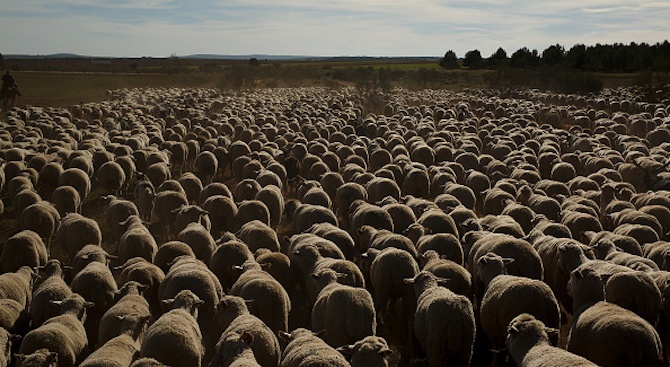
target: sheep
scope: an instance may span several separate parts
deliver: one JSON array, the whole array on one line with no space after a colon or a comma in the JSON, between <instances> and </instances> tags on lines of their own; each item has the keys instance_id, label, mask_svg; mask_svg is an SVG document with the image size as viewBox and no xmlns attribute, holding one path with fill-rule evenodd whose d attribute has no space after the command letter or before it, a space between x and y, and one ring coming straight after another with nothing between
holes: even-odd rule
<instances>
[{"instance_id":1,"label":"sheep","mask_svg":"<svg viewBox=\"0 0 670 367\"><path fill-rule=\"evenodd\" d=\"M124 284L130 281L135 281L147 287L143 292L143 296L147 301L152 314L159 315L161 311L160 301L158 295L158 289L165 277L165 273L157 266L142 258L137 257L130 259L120 267L122 269L118 277L117 284Z\"/></svg>"},{"instance_id":2,"label":"sheep","mask_svg":"<svg viewBox=\"0 0 670 367\"><path fill-rule=\"evenodd\" d=\"M107 194L118 195L123 187L125 186L125 182L127 178L125 173L120 164L113 161L102 164L96 171L95 178L99 184Z\"/></svg>"},{"instance_id":3,"label":"sheep","mask_svg":"<svg viewBox=\"0 0 670 367\"><path fill-rule=\"evenodd\" d=\"M357 242L360 243L360 239L358 236L358 230L365 225L369 225L379 230L384 229L393 232L394 228L393 220L390 214L379 206L370 204L357 200L352 203L350 209L349 231Z\"/></svg>"},{"instance_id":4,"label":"sheep","mask_svg":"<svg viewBox=\"0 0 670 367\"><path fill-rule=\"evenodd\" d=\"M58 352L52 352L45 348L41 348L28 355L18 353L14 355L16 362L18 366L27 367L58 367Z\"/></svg>"},{"instance_id":5,"label":"sheep","mask_svg":"<svg viewBox=\"0 0 670 367\"><path fill-rule=\"evenodd\" d=\"M342 251L345 259L350 260L354 260L355 248L355 244L354 240L348 232L330 223L316 223L308 228L307 232L331 241Z\"/></svg>"},{"instance_id":6,"label":"sheep","mask_svg":"<svg viewBox=\"0 0 670 367\"><path fill-rule=\"evenodd\" d=\"M241 226L240 230L236 233L236 237L238 238L246 244L251 252L254 252L260 248L266 248L272 251L280 251L280 246L276 231L266 224L258 220L252 220Z\"/></svg>"},{"instance_id":7,"label":"sheep","mask_svg":"<svg viewBox=\"0 0 670 367\"><path fill-rule=\"evenodd\" d=\"M168 366L152 358L148 358L144 357L146 358L139 358L134 361L131 365L131 367L166 367Z\"/></svg>"},{"instance_id":8,"label":"sheep","mask_svg":"<svg viewBox=\"0 0 670 367\"><path fill-rule=\"evenodd\" d=\"M477 263L479 258L490 252L509 258L513 258L516 260L506 269L510 275L523 276L533 279L542 280L544 271L542 261L536 250L526 241L503 234L488 234L475 241L469 253L468 259L466 263L466 267L473 277L473 289L476 302L481 299L485 289L484 285L478 276L478 268Z\"/></svg>"},{"instance_id":9,"label":"sheep","mask_svg":"<svg viewBox=\"0 0 670 367\"><path fill-rule=\"evenodd\" d=\"M25 308L18 302L12 299L0 299L0 329L4 329L12 334L18 335L27 332L29 324L29 315L25 312Z\"/></svg>"},{"instance_id":10,"label":"sheep","mask_svg":"<svg viewBox=\"0 0 670 367\"><path fill-rule=\"evenodd\" d=\"M136 257L141 257L151 262L154 258L158 248L156 241L148 229L144 224L138 215L132 215L118 224L124 231L119 239L117 249L118 256L121 262L124 263L131 258Z\"/></svg>"},{"instance_id":11,"label":"sheep","mask_svg":"<svg viewBox=\"0 0 670 367\"><path fill-rule=\"evenodd\" d=\"M421 271L413 278L407 278L403 281L409 284L413 284L417 299L417 306L414 317L414 330L420 344L428 359L428 365L432 367L441 366L469 366L472 357L475 335L475 319L472 305L466 296L457 295L446 288L438 286L438 279L431 272Z\"/></svg>"},{"instance_id":12,"label":"sheep","mask_svg":"<svg viewBox=\"0 0 670 367\"><path fill-rule=\"evenodd\" d=\"M118 289L113 276L107 265L99 262L91 262L78 273L74 277L70 285L73 292L80 294L86 300L94 303L94 305L89 311L89 316L85 322L86 330L89 342L94 346L97 340L99 321L103 314L110 308L113 303L115 293Z\"/></svg>"},{"instance_id":13,"label":"sheep","mask_svg":"<svg viewBox=\"0 0 670 367\"><path fill-rule=\"evenodd\" d=\"M417 223L422 225L422 226L431 230L431 233L449 233L454 235L458 235L458 230L457 230L455 222L449 215L438 209L428 209L421 214L417 220Z\"/></svg>"},{"instance_id":14,"label":"sheep","mask_svg":"<svg viewBox=\"0 0 670 367\"><path fill-rule=\"evenodd\" d=\"M202 344L202 334L197 322L198 316L198 307L205 303L189 290L183 290L176 294L174 298L164 299L163 303L171 308L150 326L147 330L140 349L140 356L153 358L164 364L169 365L188 367L201 367L205 350Z\"/></svg>"},{"instance_id":15,"label":"sheep","mask_svg":"<svg viewBox=\"0 0 670 367\"><path fill-rule=\"evenodd\" d=\"M605 300L618 305L635 313L644 319L652 325L656 327L662 308L662 295L654 280L648 273L638 271L618 272L607 279L605 285Z\"/></svg>"},{"instance_id":16,"label":"sheep","mask_svg":"<svg viewBox=\"0 0 670 367\"><path fill-rule=\"evenodd\" d=\"M480 312L480 320L483 330L491 338L494 349L499 349L504 346L507 331L507 327L514 317L522 313L530 313L548 326L556 328L560 327L560 307L550 287L540 280L508 275L506 274L505 265L515 261L510 258L504 258L493 253L488 253L477 260L478 271L477 276L485 284L486 290L481 301Z\"/></svg>"},{"instance_id":17,"label":"sheep","mask_svg":"<svg viewBox=\"0 0 670 367\"><path fill-rule=\"evenodd\" d=\"M325 269L311 275L317 280L320 290L311 312L312 328L318 330L323 330L323 340L328 344L335 347L352 343L365 337L375 335L377 325L374 302L371 295L366 289L348 286L337 283L338 275L334 270Z\"/></svg>"},{"instance_id":18,"label":"sheep","mask_svg":"<svg viewBox=\"0 0 670 367\"><path fill-rule=\"evenodd\" d=\"M388 367L389 364L388 359L393 352L384 338L376 336L368 336L351 345L347 345L337 348L337 351L350 358L351 367L363 367L367 366L372 367Z\"/></svg>"},{"instance_id":19,"label":"sheep","mask_svg":"<svg viewBox=\"0 0 670 367\"><path fill-rule=\"evenodd\" d=\"M210 322L216 318L216 308L220 299L223 295L223 289L217 277L208 269L206 265L199 260L186 256L180 256L175 259L158 290L159 299L163 300L174 297L182 290L188 290L195 294L202 302L199 313L200 313L199 323L204 339L204 344L209 358L213 352L214 346L221 332L221 327L215 322ZM168 311L169 304L162 303L163 311Z\"/></svg>"},{"instance_id":20,"label":"sheep","mask_svg":"<svg viewBox=\"0 0 670 367\"><path fill-rule=\"evenodd\" d=\"M460 265L464 265L464 258L463 249L458 238L456 238L453 234L447 233L439 233L435 234L427 234L420 237L416 243L416 249L419 254L423 254L430 250L434 250L440 255Z\"/></svg>"},{"instance_id":21,"label":"sheep","mask_svg":"<svg viewBox=\"0 0 670 367\"><path fill-rule=\"evenodd\" d=\"M357 200L367 201L368 197L368 192L362 185L351 182L347 182L337 189L334 202L334 206L337 216L342 222L343 228L349 228L349 211L352 203Z\"/></svg>"},{"instance_id":22,"label":"sheep","mask_svg":"<svg viewBox=\"0 0 670 367\"><path fill-rule=\"evenodd\" d=\"M202 205L208 198L217 195L222 195L232 199L233 195L230 190L226 184L218 182L213 182L205 186L204 186L198 200L198 204Z\"/></svg>"},{"instance_id":23,"label":"sheep","mask_svg":"<svg viewBox=\"0 0 670 367\"><path fill-rule=\"evenodd\" d=\"M298 367L319 366L342 367L350 367L350 365L342 355L326 343L320 338L313 334L310 330L302 328L298 328L289 333L283 331L279 333L280 338L288 343L282 353L280 361L280 367Z\"/></svg>"},{"instance_id":24,"label":"sheep","mask_svg":"<svg viewBox=\"0 0 670 367\"><path fill-rule=\"evenodd\" d=\"M154 212L162 224L166 231L166 234L168 238L172 235L177 234L174 225L177 212L175 209L178 209L185 205L188 205L188 201L185 194L175 191L170 190L161 192L155 195L154 203L155 201ZM142 209L140 209L141 213Z\"/></svg>"},{"instance_id":25,"label":"sheep","mask_svg":"<svg viewBox=\"0 0 670 367\"><path fill-rule=\"evenodd\" d=\"M221 300L217 309L218 315L222 319L221 323L225 328L217 344L215 354L210 362L210 366L224 365L225 353L223 349L223 341L232 335L247 333L254 338L251 344L251 349L256 359L261 366L268 367L275 367L279 365L281 354L279 343L276 334L261 320L249 312L244 299L236 296L224 296ZM260 302L260 300L251 300L250 303Z\"/></svg>"},{"instance_id":26,"label":"sheep","mask_svg":"<svg viewBox=\"0 0 670 367\"><path fill-rule=\"evenodd\" d=\"M102 243L102 233L97 222L95 220L88 218L76 213L70 213L63 218L56 234L56 243L60 245L65 251L69 258L73 259L77 252L87 245L91 244L100 246Z\"/></svg>"},{"instance_id":27,"label":"sheep","mask_svg":"<svg viewBox=\"0 0 670 367\"><path fill-rule=\"evenodd\" d=\"M196 258L207 264L209 263L216 248L216 242L208 230L199 223L189 223L177 236L177 241L181 241L191 247Z\"/></svg>"},{"instance_id":28,"label":"sheep","mask_svg":"<svg viewBox=\"0 0 670 367\"><path fill-rule=\"evenodd\" d=\"M203 189L203 186L201 181L197 176L190 172L186 172L179 177L178 181L183 188L185 192L187 198L190 203L196 203Z\"/></svg>"},{"instance_id":29,"label":"sheep","mask_svg":"<svg viewBox=\"0 0 670 367\"><path fill-rule=\"evenodd\" d=\"M292 272L303 290L305 289L305 282L310 273L309 274L310 269L302 269L300 265L299 256L301 248L310 245L315 246L320 254L325 257L339 259L345 259L344 255L340 249L335 243L312 234L305 234L292 235L289 239L287 236L284 240L288 243L288 247L285 252L288 254L291 265Z\"/></svg>"},{"instance_id":30,"label":"sheep","mask_svg":"<svg viewBox=\"0 0 670 367\"><path fill-rule=\"evenodd\" d=\"M106 342L87 357L79 366L82 367L122 367L129 366L139 353L140 348L146 325L149 320L150 315L127 314L117 316L120 326L118 335Z\"/></svg>"},{"instance_id":31,"label":"sheep","mask_svg":"<svg viewBox=\"0 0 670 367\"><path fill-rule=\"evenodd\" d=\"M300 204L296 206L296 202L288 201L286 204L286 210L288 218L292 221L292 228L295 234L304 232L316 223L330 223L336 226L338 225L337 219L331 210L322 206L309 204Z\"/></svg>"},{"instance_id":32,"label":"sheep","mask_svg":"<svg viewBox=\"0 0 670 367\"><path fill-rule=\"evenodd\" d=\"M0 366L7 367L11 361L12 342L18 341L18 337L9 333L8 331L3 328L0 328L0 347L2 351L0 355Z\"/></svg>"},{"instance_id":33,"label":"sheep","mask_svg":"<svg viewBox=\"0 0 670 367\"><path fill-rule=\"evenodd\" d=\"M381 250L389 247L393 247L407 251L409 253L415 258L417 257L417 251L410 239L402 235L385 230L377 230L373 227L368 225L364 225L357 230L361 238L360 251L363 252L367 251L369 248L373 248Z\"/></svg>"},{"instance_id":34,"label":"sheep","mask_svg":"<svg viewBox=\"0 0 670 367\"><path fill-rule=\"evenodd\" d=\"M191 247L185 243L180 241L170 241L166 242L159 247L154 258L154 264L160 268L166 274L169 270L170 265L174 259L180 256L189 256L195 259L195 255Z\"/></svg>"},{"instance_id":35,"label":"sheep","mask_svg":"<svg viewBox=\"0 0 670 367\"><path fill-rule=\"evenodd\" d=\"M79 249L71 263L71 270L68 275L70 281L75 276L91 262L97 262L105 264L109 264L110 261L116 259L117 257L113 255L109 255L101 246L95 245L86 245L80 251Z\"/></svg>"},{"instance_id":36,"label":"sheep","mask_svg":"<svg viewBox=\"0 0 670 367\"><path fill-rule=\"evenodd\" d=\"M58 367L73 367L78 365L82 361L88 346L88 341L84 327L83 322L86 318L86 308L91 308L93 304L84 300L84 298L77 294L73 294L61 301L52 301L60 306L60 314L47 320L44 324L26 334L21 343L19 349L19 353L24 354L34 353L40 349L45 348L57 354Z\"/></svg>"},{"instance_id":37,"label":"sheep","mask_svg":"<svg viewBox=\"0 0 670 367\"><path fill-rule=\"evenodd\" d=\"M468 299L472 299L473 295L471 274L461 265L442 255L433 250L428 250L421 255L420 259L422 267L421 270L429 271L439 278L450 279L446 287L455 293L468 297Z\"/></svg>"},{"instance_id":38,"label":"sheep","mask_svg":"<svg viewBox=\"0 0 670 367\"><path fill-rule=\"evenodd\" d=\"M295 282L291 268L290 260L288 256L279 252L273 252L266 248L261 248L254 252L254 256L257 262L274 278L282 285L285 290L290 293L295 288Z\"/></svg>"},{"instance_id":39,"label":"sheep","mask_svg":"<svg viewBox=\"0 0 670 367\"><path fill-rule=\"evenodd\" d=\"M47 247L47 253L50 253L51 238L56 231L59 222L61 218L56 208L50 202L42 201L28 207L21 212L18 222L19 224L19 228L23 230L32 230L40 235Z\"/></svg>"},{"instance_id":40,"label":"sheep","mask_svg":"<svg viewBox=\"0 0 670 367\"><path fill-rule=\"evenodd\" d=\"M91 190L91 182L90 178L88 174L82 170L78 168L73 167L64 170L60 175L58 179L58 186L63 186L68 185L74 187L78 192L80 198L82 202L86 199Z\"/></svg>"},{"instance_id":41,"label":"sheep","mask_svg":"<svg viewBox=\"0 0 670 367\"><path fill-rule=\"evenodd\" d=\"M17 193L12 197L12 206L17 218L23 210L30 205L31 205L43 200L42 199L39 194L35 192L32 188L28 189L24 189Z\"/></svg>"},{"instance_id":42,"label":"sheep","mask_svg":"<svg viewBox=\"0 0 670 367\"><path fill-rule=\"evenodd\" d=\"M628 236L632 237L638 241L643 248L647 244L659 241L660 237L659 236L654 229L646 225L637 224L629 223L625 223L613 229L613 233L620 235Z\"/></svg>"},{"instance_id":43,"label":"sheep","mask_svg":"<svg viewBox=\"0 0 670 367\"><path fill-rule=\"evenodd\" d=\"M160 186L165 182L171 179L171 172L169 167L166 162L156 162L149 165L144 172L144 175L147 177L154 187L158 188Z\"/></svg>"},{"instance_id":44,"label":"sheep","mask_svg":"<svg viewBox=\"0 0 670 367\"><path fill-rule=\"evenodd\" d=\"M117 302L104 313L100 319L98 332L97 345L98 348L113 338L122 334L123 330L124 317L132 315L143 317L148 321L151 316L147 300L142 296L142 292L149 287L134 281L127 281L115 294L116 297L120 297Z\"/></svg>"},{"instance_id":45,"label":"sheep","mask_svg":"<svg viewBox=\"0 0 670 367\"><path fill-rule=\"evenodd\" d=\"M270 227L276 231L278 225L283 214L284 208L284 201L280 187L273 185L266 185L256 193L255 199L264 203L268 209L270 218Z\"/></svg>"},{"instance_id":46,"label":"sheep","mask_svg":"<svg viewBox=\"0 0 670 367\"><path fill-rule=\"evenodd\" d=\"M518 367L537 367L541 366L552 367L568 367L572 366L579 367L597 367L597 365L584 358L557 347L551 346L549 338L549 334L557 334L559 330L546 327L542 321L538 320L532 315L523 313L513 319L510 323L507 330L506 345L508 351Z\"/></svg>"},{"instance_id":47,"label":"sheep","mask_svg":"<svg viewBox=\"0 0 670 367\"><path fill-rule=\"evenodd\" d=\"M310 308L317 299L319 289L314 278L310 277L312 273L317 273L327 268L332 269L340 273L349 275L342 280L343 284L358 287L365 287L365 282L364 277L359 268L353 262L346 260L329 258L321 255L318 248L312 244L307 245L293 249L293 254L297 256L297 260L302 274L301 279L305 287L307 298L307 303Z\"/></svg>"},{"instance_id":48,"label":"sheep","mask_svg":"<svg viewBox=\"0 0 670 367\"><path fill-rule=\"evenodd\" d=\"M654 231L660 237L665 235L660 222L655 216L635 209L625 209L619 212L610 214L614 229L626 223L645 225L651 227Z\"/></svg>"},{"instance_id":49,"label":"sheep","mask_svg":"<svg viewBox=\"0 0 670 367\"><path fill-rule=\"evenodd\" d=\"M33 291L31 304L29 309L32 326L37 327L43 324L47 319L58 315L59 307L50 301L61 301L71 295L72 291L63 279L64 276L61 264L57 259L51 259L41 270L40 277L41 283L37 284Z\"/></svg>"},{"instance_id":50,"label":"sheep","mask_svg":"<svg viewBox=\"0 0 670 367\"><path fill-rule=\"evenodd\" d=\"M657 272L659 269L657 265L654 261L641 256L631 254L617 250L616 246L612 241L604 239L591 246L593 249L597 259L609 261L621 265L627 266L633 268L637 266L641 266Z\"/></svg>"},{"instance_id":51,"label":"sheep","mask_svg":"<svg viewBox=\"0 0 670 367\"><path fill-rule=\"evenodd\" d=\"M634 237L620 235L610 232L606 231L598 232L587 231L583 233L585 237L588 241L588 245L592 247L602 240L607 240L611 241L618 247L631 254L641 256L643 255L643 251L641 245Z\"/></svg>"},{"instance_id":52,"label":"sheep","mask_svg":"<svg viewBox=\"0 0 670 367\"><path fill-rule=\"evenodd\" d=\"M147 177L141 174L140 178L133 189L133 201L137 206L141 218L146 221L150 221L155 204L156 191L154 186Z\"/></svg>"},{"instance_id":53,"label":"sheep","mask_svg":"<svg viewBox=\"0 0 670 367\"><path fill-rule=\"evenodd\" d=\"M662 358L662 348L659 335L649 323L634 313L612 303L605 302L605 290L601 277L592 269L578 269L572 272L568 287L571 291L573 296L573 320L566 347L567 351L581 356L601 366L660 366Z\"/></svg>"},{"instance_id":54,"label":"sheep","mask_svg":"<svg viewBox=\"0 0 670 367\"><path fill-rule=\"evenodd\" d=\"M230 197L222 195L212 195L205 200L202 204L202 208L208 212L210 218L212 235L216 236L228 231L232 231L236 229L236 224L235 219L237 215L237 206L234 201Z\"/></svg>"},{"instance_id":55,"label":"sheep","mask_svg":"<svg viewBox=\"0 0 670 367\"><path fill-rule=\"evenodd\" d=\"M328 208L332 208L332 202L330 198L326 192L320 187L312 187L304 193L301 197L301 202L314 205L319 205Z\"/></svg>"},{"instance_id":56,"label":"sheep","mask_svg":"<svg viewBox=\"0 0 670 367\"><path fill-rule=\"evenodd\" d=\"M47 250L42 240L38 234L30 230L23 230L8 238L5 242L0 255L0 263L4 272L15 272L22 266L27 266L34 268L45 265L47 261Z\"/></svg>"},{"instance_id":57,"label":"sheep","mask_svg":"<svg viewBox=\"0 0 670 367\"><path fill-rule=\"evenodd\" d=\"M184 205L178 209L176 215L174 224L176 233L180 233L188 224L193 223L198 223L202 225L207 231L211 231L211 222L209 218L209 212L196 205Z\"/></svg>"},{"instance_id":58,"label":"sheep","mask_svg":"<svg viewBox=\"0 0 670 367\"><path fill-rule=\"evenodd\" d=\"M32 296L32 291L35 275L34 271L29 266L23 266L16 271L0 274L0 299L12 299L18 302L23 309L30 305Z\"/></svg>"},{"instance_id":59,"label":"sheep","mask_svg":"<svg viewBox=\"0 0 670 367\"><path fill-rule=\"evenodd\" d=\"M658 266L660 270L670 271L670 242L658 241L646 245L643 251L645 257L653 261Z\"/></svg>"},{"instance_id":60,"label":"sheep","mask_svg":"<svg viewBox=\"0 0 670 367\"><path fill-rule=\"evenodd\" d=\"M603 230L602 226L597 217L577 211L564 211L561 215L561 223L570 229L573 238L581 242L586 242L587 240L584 234L586 231L599 232Z\"/></svg>"},{"instance_id":61,"label":"sheep","mask_svg":"<svg viewBox=\"0 0 670 367\"><path fill-rule=\"evenodd\" d=\"M216 362L212 361L208 366L213 367L261 367L261 364L258 363L256 359L255 354L252 349L255 340L251 334L247 332L243 332L240 334L234 333L228 334L225 338L221 338L217 345L217 351L219 354Z\"/></svg>"},{"instance_id":62,"label":"sheep","mask_svg":"<svg viewBox=\"0 0 670 367\"><path fill-rule=\"evenodd\" d=\"M415 223L417 218L413 210L407 205L401 203L393 202L382 205L382 209L387 211L391 215L393 223L394 231L397 233L401 233L408 227L413 223Z\"/></svg>"},{"instance_id":63,"label":"sheep","mask_svg":"<svg viewBox=\"0 0 670 367\"><path fill-rule=\"evenodd\" d=\"M77 190L71 186L65 185L66 186L61 186L53 190L52 196L50 201L52 202L61 217L65 216L68 213L79 213L82 205L82 201Z\"/></svg>"},{"instance_id":64,"label":"sheep","mask_svg":"<svg viewBox=\"0 0 670 367\"><path fill-rule=\"evenodd\" d=\"M241 228L244 224L257 219L269 227L270 225L270 211L265 203L259 200L251 199L253 200L245 200L237 205L237 215L235 218L236 228Z\"/></svg>"},{"instance_id":65,"label":"sheep","mask_svg":"<svg viewBox=\"0 0 670 367\"><path fill-rule=\"evenodd\" d=\"M106 217L105 221L113 239L118 240L127 228L124 228L120 223L134 215L139 217L139 211L136 205L132 201L120 199L112 195L102 196L103 201L107 203L106 212Z\"/></svg>"},{"instance_id":66,"label":"sheep","mask_svg":"<svg viewBox=\"0 0 670 367\"><path fill-rule=\"evenodd\" d=\"M241 274L231 288L230 293L248 300L255 300L257 301L250 311L260 319L274 332L288 328L288 316L291 309L291 301L288 294L281 284L269 274L261 269L260 264L256 263L254 259L246 262L240 266Z\"/></svg>"}]
</instances>

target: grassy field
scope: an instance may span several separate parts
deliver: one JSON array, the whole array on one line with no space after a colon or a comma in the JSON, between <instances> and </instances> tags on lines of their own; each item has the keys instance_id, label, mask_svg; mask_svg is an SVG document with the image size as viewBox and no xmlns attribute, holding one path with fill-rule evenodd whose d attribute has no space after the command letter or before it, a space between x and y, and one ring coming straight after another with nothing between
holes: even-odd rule
<instances>
[{"instance_id":1,"label":"grassy field","mask_svg":"<svg viewBox=\"0 0 670 367\"><path fill-rule=\"evenodd\" d=\"M198 87L211 88L215 87L218 80L218 76L205 74L120 74L37 72L13 72L23 96L18 98L16 102L19 106L31 105L38 106L45 106L64 107L85 102L93 102L105 100L107 90L122 88L167 87Z\"/></svg>"}]
</instances>

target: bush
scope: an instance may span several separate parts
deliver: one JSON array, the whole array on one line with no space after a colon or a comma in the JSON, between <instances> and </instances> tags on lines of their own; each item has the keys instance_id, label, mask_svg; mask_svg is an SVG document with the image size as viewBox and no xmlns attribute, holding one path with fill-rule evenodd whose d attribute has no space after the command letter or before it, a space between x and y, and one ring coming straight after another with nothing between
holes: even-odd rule
<instances>
[{"instance_id":1,"label":"bush","mask_svg":"<svg viewBox=\"0 0 670 367\"><path fill-rule=\"evenodd\" d=\"M556 67L545 67L532 70L511 68L501 68L490 74L486 77L486 81L489 87L498 89L513 88L533 88L545 90L552 90L556 92L585 94L600 91L602 88L602 80L597 76L592 73Z\"/></svg>"}]
</instances>

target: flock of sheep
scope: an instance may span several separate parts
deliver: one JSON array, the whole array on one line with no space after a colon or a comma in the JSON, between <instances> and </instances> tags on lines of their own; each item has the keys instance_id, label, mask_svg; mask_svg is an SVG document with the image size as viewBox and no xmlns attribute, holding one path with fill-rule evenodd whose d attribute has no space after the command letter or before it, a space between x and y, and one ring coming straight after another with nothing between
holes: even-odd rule
<instances>
[{"instance_id":1,"label":"flock of sheep","mask_svg":"<svg viewBox=\"0 0 670 367\"><path fill-rule=\"evenodd\" d=\"M492 91L392 91L382 113L363 113L367 106L382 96L345 89L300 88L256 91L234 96L212 90L152 89L111 91L107 101L62 108L13 108L0 120L0 206L3 240L0 259L0 366L171 366L175 367L442 366L668 366L670 358L670 100L652 104L641 99L635 88L610 90L591 96L564 95L528 90L505 95Z\"/></svg>"}]
</instances>

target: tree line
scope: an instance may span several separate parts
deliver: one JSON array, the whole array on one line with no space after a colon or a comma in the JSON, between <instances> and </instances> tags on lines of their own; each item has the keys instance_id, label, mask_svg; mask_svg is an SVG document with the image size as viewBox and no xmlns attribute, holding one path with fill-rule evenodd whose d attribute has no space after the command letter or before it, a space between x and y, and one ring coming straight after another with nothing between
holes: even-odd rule
<instances>
[{"instance_id":1,"label":"tree line","mask_svg":"<svg viewBox=\"0 0 670 367\"><path fill-rule=\"evenodd\" d=\"M665 72L670 71L670 42L666 41L651 45L647 43L636 43L624 44L620 43L589 46L582 44L577 44L568 50L558 43L550 46L540 53L536 49L530 50L526 47L521 48L510 55L501 47L488 58L484 58L478 49L472 50L467 52L462 60L459 60L453 50L448 50L438 64L446 69L457 69L463 67L470 69L491 69L495 70L503 68L528 69L536 69L544 67L558 67L589 72L622 73L645 71L656 71Z\"/></svg>"}]
</instances>

